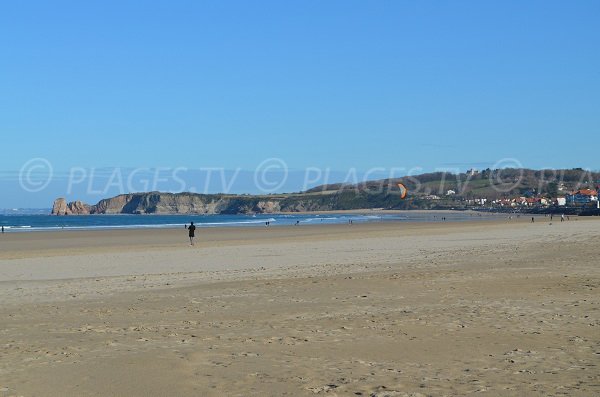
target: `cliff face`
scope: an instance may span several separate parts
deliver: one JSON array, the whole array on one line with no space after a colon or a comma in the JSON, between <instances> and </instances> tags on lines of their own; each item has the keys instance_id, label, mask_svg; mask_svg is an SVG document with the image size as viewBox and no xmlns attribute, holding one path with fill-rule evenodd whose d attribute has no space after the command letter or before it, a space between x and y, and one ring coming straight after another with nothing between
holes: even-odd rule
<instances>
[{"instance_id":1,"label":"cliff face","mask_svg":"<svg viewBox=\"0 0 600 397\"><path fill-rule=\"evenodd\" d=\"M53 215L90 214L237 214L318 211L373 208L394 208L402 204L399 195L377 194L372 194L350 190L336 192L332 194L302 194L274 196L262 196L182 193L163 193L157 192L126 194L102 200L95 205L90 206L79 201L67 203L63 197L55 200L52 211Z\"/></svg>"},{"instance_id":2,"label":"cliff face","mask_svg":"<svg viewBox=\"0 0 600 397\"><path fill-rule=\"evenodd\" d=\"M152 192L120 195L115 197L101 200L95 205L90 206L77 201L67 203L64 198L55 199L52 211L52 215L93 214L217 214L224 213L228 214L249 213L271 213L289 210L281 207L281 199L265 200L250 196L204 195L199 194L185 193L176 194Z\"/></svg>"}]
</instances>

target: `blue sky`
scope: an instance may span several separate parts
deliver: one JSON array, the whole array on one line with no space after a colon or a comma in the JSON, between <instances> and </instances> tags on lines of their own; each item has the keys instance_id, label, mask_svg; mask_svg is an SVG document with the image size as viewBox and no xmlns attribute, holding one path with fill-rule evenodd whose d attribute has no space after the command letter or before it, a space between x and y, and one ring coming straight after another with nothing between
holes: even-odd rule
<instances>
[{"instance_id":1,"label":"blue sky","mask_svg":"<svg viewBox=\"0 0 600 397\"><path fill-rule=\"evenodd\" d=\"M7 193L0 200L0 207L44 205L65 186L32 193L22 189L15 177L30 158L46 158L55 174L68 175L75 166L85 169L112 167L218 167L250 171L267 158L282 158L290 169L300 172L308 167L330 168L344 175L349 168L364 172L374 167L416 169L487 167L509 157L528 167L578 167L598 169L600 120L600 1L374 1L345 1L259 2L133 1L76 2L56 1L3 2L0 6L0 127L1 137L0 184Z\"/></svg>"}]
</instances>

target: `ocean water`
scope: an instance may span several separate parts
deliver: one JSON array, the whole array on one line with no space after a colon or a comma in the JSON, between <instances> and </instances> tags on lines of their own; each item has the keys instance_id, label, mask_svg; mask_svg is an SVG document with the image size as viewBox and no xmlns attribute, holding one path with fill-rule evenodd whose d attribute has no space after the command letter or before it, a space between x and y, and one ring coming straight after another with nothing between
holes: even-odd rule
<instances>
[{"instance_id":1,"label":"ocean water","mask_svg":"<svg viewBox=\"0 0 600 397\"><path fill-rule=\"evenodd\" d=\"M382 213L378 214L370 212L362 214L264 214L256 215L86 215L54 216L43 214L10 214L0 215L0 226L4 226L6 232L19 232L103 229L175 228L184 226L192 221L199 227L222 227L229 226L266 227L265 222L270 222L270 226L295 225L298 221L298 225L339 224L373 222L406 221L421 222L442 221L442 216L446 217L446 221L461 221L479 219L488 219L492 215L486 214L481 216L470 213L461 213L441 214L417 212L413 213L391 214Z\"/></svg>"}]
</instances>

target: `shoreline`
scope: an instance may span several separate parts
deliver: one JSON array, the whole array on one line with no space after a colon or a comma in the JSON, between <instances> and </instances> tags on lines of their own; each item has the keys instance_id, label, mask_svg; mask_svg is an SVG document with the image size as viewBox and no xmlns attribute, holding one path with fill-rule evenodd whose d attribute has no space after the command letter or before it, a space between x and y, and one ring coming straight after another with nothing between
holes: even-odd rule
<instances>
[{"instance_id":1,"label":"shoreline","mask_svg":"<svg viewBox=\"0 0 600 397\"><path fill-rule=\"evenodd\" d=\"M314 225L309 221L314 221L313 217L323 217L323 224L344 224L350 220L356 223L417 222L435 222L437 216L448 216L452 218L443 220L450 222L462 222L477 219L501 219L505 215L500 213L482 213L475 211L434 210L344 210L342 211L330 211L281 213L266 213L257 215L236 215L239 219L220 222L209 222L199 221L198 218L209 220L220 220L219 216L229 216L220 214L138 214L104 214L60 216L54 215L23 215L22 217L33 216L48 219L56 219L59 224L61 219L80 219L87 216L98 219L107 216L125 217L129 219L140 216L147 219L154 217L173 217L163 223L151 223L103 225L81 225L76 223L67 225L4 225L6 234L12 233L53 232L99 230L139 230L176 229L183 226L193 219L199 229L227 227L241 227L245 228L262 227L267 220L273 223L268 226L278 227L294 225L293 220L273 218L279 216L287 217L291 216L308 217L300 220L298 226ZM339 219L332 222L326 216L354 216L374 217L381 216L377 219ZM433 219L419 219L418 216L433 216ZM403 219L393 218L402 215L413 218ZM173 223L174 218L180 219L182 223ZM460 216L452 219L453 215Z\"/></svg>"}]
</instances>

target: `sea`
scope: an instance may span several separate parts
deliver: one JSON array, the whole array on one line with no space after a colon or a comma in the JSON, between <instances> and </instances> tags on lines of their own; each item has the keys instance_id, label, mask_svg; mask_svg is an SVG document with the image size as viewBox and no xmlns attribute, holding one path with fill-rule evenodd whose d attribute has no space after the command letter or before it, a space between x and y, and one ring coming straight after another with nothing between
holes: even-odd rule
<instances>
[{"instance_id":1,"label":"sea","mask_svg":"<svg viewBox=\"0 0 600 397\"><path fill-rule=\"evenodd\" d=\"M328 213L229 215L222 214L214 215L86 215L52 216L49 212L33 211L9 211L0 212L0 226L4 226L5 232L25 232L75 230L173 228L183 227L193 221L197 227L265 227L268 221L269 226L335 224L402 221L407 222L464 221L490 218L499 215L487 214L474 214L470 212L437 213L420 211L399 213L377 213L377 211L367 211L363 213L354 213L336 214Z\"/></svg>"}]
</instances>

